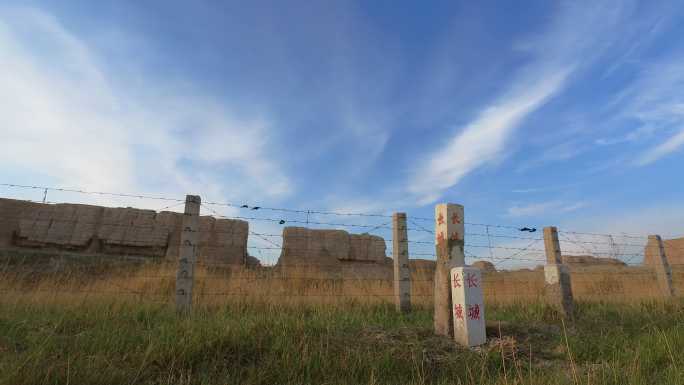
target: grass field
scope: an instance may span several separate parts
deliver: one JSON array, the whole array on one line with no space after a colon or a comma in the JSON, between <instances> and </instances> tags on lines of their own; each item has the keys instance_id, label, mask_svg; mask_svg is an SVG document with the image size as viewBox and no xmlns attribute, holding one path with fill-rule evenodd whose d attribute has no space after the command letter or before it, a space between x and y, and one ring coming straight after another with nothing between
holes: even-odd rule
<instances>
[{"instance_id":1,"label":"grass field","mask_svg":"<svg viewBox=\"0 0 684 385\"><path fill-rule=\"evenodd\" d=\"M353 304L281 306L253 303L198 309L187 317L178 317L170 305L100 300L54 305L45 302L23 303L5 299L0 304L0 384L38 384L684 384L684 301L635 305L578 304L578 316L574 322L565 324L544 306L524 306L488 307L488 346L467 351L432 333L431 309L418 309L408 315L399 315L388 305Z\"/></svg>"}]
</instances>

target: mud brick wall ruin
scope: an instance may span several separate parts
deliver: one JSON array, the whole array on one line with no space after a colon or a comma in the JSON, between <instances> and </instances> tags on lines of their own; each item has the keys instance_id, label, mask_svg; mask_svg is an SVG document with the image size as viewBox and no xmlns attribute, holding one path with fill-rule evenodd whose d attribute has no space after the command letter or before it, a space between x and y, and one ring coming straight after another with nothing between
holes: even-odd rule
<instances>
[{"instance_id":1,"label":"mud brick wall ruin","mask_svg":"<svg viewBox=\"0 0 684 385\"><path fill-rule=\"evenodd\" d=\"M677 238L675 239L663 240L664 249L668 262L673 268L679 266L684 266L684 238ZM656 265L659 257L658 250L658 245L649 239L649 243L645 246L644 261L644 265Z\"/></svg>"},{"instance_id":2,"label":"mud brick wall ruin","mask_svg":"<svg viewBox=\"0 0 684 385\"><path fill-rule=\"evenodd\" d=\"M670 265L675 266L684 266L684 238L678 238L674 239L664 240L664 248Z\"/></svg>"},{"instance_id":3,"label":"mud brick wall ruin","mask_svg":"<svg viewBox=\"0 0 684 385\"><path fill-rule=\"evenodd\" d=\"M88 255L127 255L174 260L177 256L183 214L124 208L114 208L77 204L44 204L0 198L0 250L43 250ZM393 294L393 280L392 259L386 256L387 250L384 238L367 234L350 234L342 230L322 230L286 226L283 230L283 246L275 271L284 276L308 278L316 277L337 280L342 283L341 291L368 296L368 291L380 299L391 299ZM660 297L654 265L654 245L646 245L644 266L627 266L620 261L590 256L563 256L563 261L570 269L575 297L580 300L625 301ZM200 217L199 260L224 264L239 265L258 262L247 254L248 223L244 221ZM544 273L541 267L511 271L498 271L490 262L480 261L473 263L483 270L483 285L485 296L490 303L533 302L539 301L544 292ZM410 259L412 303L431 304L435 261L430 260ZM676 295L684 294L684 238L664 240L664 248L671 266Z\"/></svg>"},{"instance_id":4,"label":"mud brick wall ruin","mask_svg":"<svg viewBox=\"0 0 684 385\"><path fill-rule=\"evenodd\" d=\"M283 244L279 264L284 265L298 265L305 264L329 266L340 266L344 261L382 264L386 263L386 244L382 237L366 234L350 234L343 230L328 230L310 229L302 227L284 227L283 232Z\"/></svg>"},{"instance_id":5,"label":"mud brick wall ruin","mask_svg":"<svg viewBox=\"0 0 684 385\"><path fill-rule=\"evenodd\" d=\"M27 249L53 251L66 251L73 253L138 256L173 259L177 257L183 213L159 212L130 208L115 208L78 204L44 204L0 198L0 249ZM243 264L248 257L247 250L248 222L243 221L200 217L200 231L199 254L200 260L208 260L232 264Z\"/></svg>"},{"instance_id":6,"label":"mud brick wall ruin","mask_svg":"<svg viewBox=\"0 0 684 385\"><path fill-rule=\"evenodd\" d=\"M564 263L568 266L572 280L573 294L576 300L585 301L628 302L644 300L662 300L662 294L657 284L656 271L650 266L629 266L617 260L587 256L563 256ZM486 302L490 304L499 303L505 304L516 303L540 303L543 299L545 282L543 266L532 269L507 270L499 271L488 268L482 270L483 289ZM432 279L434 272L434 261L426 260L410 260L412 285L411 289L412 301L417 304L432 305ZM672 266L673 280L676 295L684 295L684 265ZM378 292L379 295L392 293L389 285L383 292Z\"/></svg>"},{"instance_id":7,"label":"mud brick wall ruin","mask_svg":"<svg viewBox=\"0 0 684 385\"><path fill-rule=\"evenodd\" d=\"M307 276L322 276L334 278L344 277L381 279L392 280L392 259L387 257L385 240L381 237L367 234L350 234L343 230L330 230L310 229L302 227L284 227L283 232L283 242L280 257L277 264L278 268L291 271L306 272Z\"/></svg>"},{"instance_id":8,"label":"mud brick wall ruin","mask_svg":"<svg viewBox=\"0 0 684 385\"><path fill-rule=\"evenodd\" d=\"M393 282L392 259L385 256L386 251L384 239L375 236L351 234L338 230L314 230L298 227L287 227L283 233L283 248L278 266L289 276L341 280L338 294L359 295L366 299L390 302L393 294ZM588 255L562 255L562 261L570 270L575 299L593 301L626 302L637 300L660 300L662 296L657 284L656 272L647 262L642 266L629 266L617 259L595 257ZM545 283L543 265L530 269L499 271L487 260L472 263L483 271L483 288L487 303L535 303L543 301ZM411 259L409 263L410 267L412 303L431 306L433 299L435 260ZM684 266L675 265L672 270L676 293L684 293Z\"/></svg>"}]
</instances>

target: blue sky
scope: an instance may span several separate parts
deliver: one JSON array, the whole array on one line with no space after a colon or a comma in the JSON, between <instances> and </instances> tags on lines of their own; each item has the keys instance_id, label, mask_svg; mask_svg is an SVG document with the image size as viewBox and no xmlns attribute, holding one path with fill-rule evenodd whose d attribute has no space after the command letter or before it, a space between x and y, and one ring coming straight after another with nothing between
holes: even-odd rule
<instances>
[{"instance_id":1,"label":"blue sky","mask_svg":"<svg viewBox=\"0 0 684 385\"><path fill-rule=\"evenodd\" d=\"M3 182L179 196L197 192L205 199L275 207L388 213L405 210L410 215L430 217L435 203L447 201L466 205L466 221L533 226L554 225L586 231L682 234L684 227L684 183L680 177L684 159L684 39L684 7L678 2L526 2L523 7L519 2L275 1L230 2L118 1L7 1L0 8L0 129L2 133L0 178ZM40 192L3 188L1 195L40 199ZM79 201L75 195L54 198Z\"/></svg>"}]
</instances>

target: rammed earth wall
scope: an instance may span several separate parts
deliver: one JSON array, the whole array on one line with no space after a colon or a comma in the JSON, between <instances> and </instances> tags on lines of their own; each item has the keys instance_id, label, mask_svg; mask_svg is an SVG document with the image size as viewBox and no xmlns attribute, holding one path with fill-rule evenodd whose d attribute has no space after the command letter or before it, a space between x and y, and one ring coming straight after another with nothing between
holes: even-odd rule
<instances>
[{"instance_id":1,"label":"rammed earth wall","mask_svg":"<svg viewBox=\"0 0 684 385\"><path fill-rule=\"evenodd\" d=\"M182 218L183 214L171 212L159 212L130 208L115 208L78 204L43 204L7 199L0 199L0 248L35 249L62 251L77 253L146 256L160 258L177 258ZM199 255L201 259L233 264L241 264L245 261L247 254L248 223L244 221L200 217L200 230Z\"/></svg>"}]
</instances>

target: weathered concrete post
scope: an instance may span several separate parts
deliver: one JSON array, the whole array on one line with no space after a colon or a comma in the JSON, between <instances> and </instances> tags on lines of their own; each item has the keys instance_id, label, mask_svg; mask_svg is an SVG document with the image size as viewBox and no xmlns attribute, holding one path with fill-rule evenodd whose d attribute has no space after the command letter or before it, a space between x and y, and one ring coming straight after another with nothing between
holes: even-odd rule
<instances>
[{"instance_id":1,"label":"weathered concrete post","mask_svg":"<svg viewBox=\"0 0 684 385\"><path fill-rule=\"evenodd\" d=\"M675 295L672 280L672 272L664 248L663 241L659 235L649 235L645 255L650 258L650 264L652 264L655 270L657 277L659 286L665 298L670 298Z\"/></svg>"},{"instance_id":2,"label":"weathered concrete post","mask_svg":"<svg viewBox=\"0 0 684 385\"><path fill-rule=\"evenodd\" d=\"M434 279L434 330L437 335L454 336L450 275L451 269L455 267L461 267L465 265L464 244L464 209L462 205L441 203L435 206L435 223L436 263Z\"/></svg>"},{"instance_id":3,"label":"weathered concrete post","mask_svg":"<svg viewBox=\"0 0 684 385\"><path fill-rule=\"evenodd\" d=\"M176 280L176 307L178 312L183 313L187 313L191 310L192 304L192 293L194 281L194 270L197 257L196 255L199 231L199 216L201 199L200 196L186 195L185 209L182 221L179 250L178 269Z\"/></svg>"},{"instance_id":4,"label":"weathered concrete post","mask_svg":"<svg viewBox=\"0 0 684 385\"><path fill-rule=\"evenodd\" d=\"M393 253L394 275L394 291L396 310L402 312L409 312L411 309L410 286L410 277L406 217L406 213L393 213Z\"/></svg>"},{"instance_id":5,"label":"weathered concrete post","mask_svg":"<svg viewBox=\"0 0 684 385\"><path fill-rule=\"evenodd\" d=\"M556 227L544 227L544 240L547 262L544 267L545 281L545 295L547 303L555 307L564 318L572 318L574 311L574 305L570 275L568 269L562 262L561 250Z\"/></svg>"}]
</instances>

